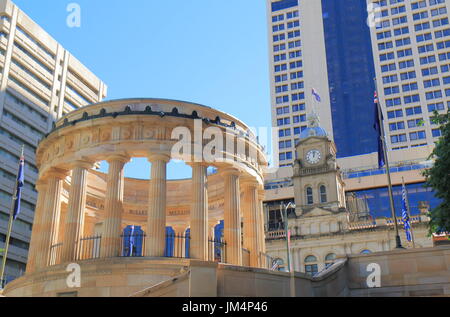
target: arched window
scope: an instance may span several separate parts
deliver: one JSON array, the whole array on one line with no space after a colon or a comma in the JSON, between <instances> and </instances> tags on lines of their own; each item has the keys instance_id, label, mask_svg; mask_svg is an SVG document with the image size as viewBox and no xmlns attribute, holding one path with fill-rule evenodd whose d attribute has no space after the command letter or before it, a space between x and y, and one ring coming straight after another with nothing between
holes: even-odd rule
<instances>
[{"instance_id":1,"label":"arched window","mask_svg":"<svg viewBox=\"0 0 450 317\"><path fill-rule=\"evenodd\" d=\"M371 254L372 252L371 251L366 249L366 250L361 251L360 255L361 254Z\"/></svg>"},{"instance_id":2,"label":"arched window","mask_svg":"<svg viewBox=\"0 0 450 317\"><path fill-rule=\"evenodd\" d=\"M334 264L334 263L336 259L336 254L332 253L328 254L325 258L325 267L327 268Z\"/></svg>"},{"instance_id":3,"label":"arched window","mask_svg":"<svg viewBox=\"0 0 450 317\"><path fill-rule=\"evenodd\" d=\"M320 193L320 199L321 203L326 203L327 201L327 193L326 186L322 185L321 185L319 189Z\"/></svg>"},{"instance_id":4,"label":"arched window","mask_svg":"<svg viewBox=\"0 0 450 317\"><path fill-rule=\"evenodd\" d=\"M311 255L305 258L305 273L310 275L313 276L318 272L318 266L317 259L316 257Z\"/></svg>"},{"instance_id":5,"label":"arched window","mask_svg":"<svg viewBox=\"0 0 450 317\"><path fill-rule=\"evenodd\" d=\"M164 256L165 257L173 257L174 253L174 252L175 232L172 227L166 227L165 243Z\"/></svg>"},{"instance_id":6,"label":"arched window","mask_svg":"<svg viewBox=\"0 0 450 317\"><path fill-rule=\"evenodd\" d=\"M306 190L306 201L308 205L312 205L314 204L313 193L313 189L311 187L307 187Z\"/></svg>"}]
</instances>

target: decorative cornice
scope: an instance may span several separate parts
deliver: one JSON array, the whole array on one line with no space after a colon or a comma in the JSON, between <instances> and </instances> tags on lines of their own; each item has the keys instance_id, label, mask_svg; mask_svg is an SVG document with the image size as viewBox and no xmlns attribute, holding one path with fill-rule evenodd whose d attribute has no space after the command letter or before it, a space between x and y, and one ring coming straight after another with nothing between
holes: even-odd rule
<instances>
[{"instance_id":1,"label":"decorative cornice","mask_svg":"<svg viewBox=\"0 0 450 317\"><path fill-rule=\"evenodd\" d=\"M63 124L59 126L53 125L53 129L46 135L44 139L54 132L69 126L74 126L79 123L92 120L110 117L114 119L120 116L138 115L149 116L159 116L160 118L169 117L183 118L187 119L198 120L202 120L205 124L212 125L216 125L227 128L236 129L236 124L233 120L230 125L222 122L220 117L218 116L214 119L207 118L199 116L197 111L193 111L192 114L184 114L180 113L177 107L174 107L171 112L157 111L152 110L151 106L147 106L144 111L138 111L132 110L130 106L126 106L124 111L120 112L114 112L108 113L105 108L101 109L99 114L94 115L90 115L86 112L83 113L82 118L71 121L70 122L68 118L64 119ZM250 133L246 133L246 137L250 137Z\"/></svg>"}]
</instances>

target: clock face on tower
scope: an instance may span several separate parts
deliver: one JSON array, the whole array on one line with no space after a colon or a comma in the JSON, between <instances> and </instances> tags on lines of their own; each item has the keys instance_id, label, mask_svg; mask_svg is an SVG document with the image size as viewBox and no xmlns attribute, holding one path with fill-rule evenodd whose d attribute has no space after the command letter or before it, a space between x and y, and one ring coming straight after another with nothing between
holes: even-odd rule
<instances>
[{"instance_id":1,"label":"clock face on tower","mask_svg":"<svg viewBox=\"0 0 450 317\"><path fill-rule=\"evenodd\" d=\"M310 164L314 165L320 162L321 156L321 152L318 150L311 150L307 152L306 157L306 161Z\"/></svg>"}]
</instances>

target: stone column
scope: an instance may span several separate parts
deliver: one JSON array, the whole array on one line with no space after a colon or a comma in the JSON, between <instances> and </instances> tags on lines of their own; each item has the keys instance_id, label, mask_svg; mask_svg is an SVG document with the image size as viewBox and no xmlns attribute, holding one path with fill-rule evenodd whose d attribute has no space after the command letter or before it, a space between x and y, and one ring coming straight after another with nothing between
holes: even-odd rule
<instances>
[{"instance_id":1,"label":"stone column","mask_svg":"<svg viewBox=\"0 0 450 317\"><path fill-rule=\"evenodd\" d=\"M127 162L129 162L129 158L122 155L115 155L107 158L109 165L106 193L105 206L105 216L101 250L101 258L114 257L120 256L121 248L121 236L122 222L123 206L124 184L124 167Z\"/></svg>"},{"instance_id":2,"label":"stone column","mask_svg":"<svg viewBox=\"0 0 450 317\"><path fill-rule=\"evenodd\" d=\"M44 206L46 199L46 193L48 185L45 181L38 181L35 186L38 192L38 196L33 223L33 227L32 232L30 243L30 247L28 255L28 259L26 269L26 273L29 274L33 273L36 269L36 265L37 261L36 257L39 256L39 241L42 234L42 227L44 211Z\"/></svg>"},{"instance_id":3,"label":"stone column","mask_svg":"<svg viewBox=\"0 0 450 317\"><path fill-rule=\"evenodd\" d=\"M149 190L149 204L147 226L147 233L146 256L151 257L164 257L166 224L166 182L167 164L170 160L170 156L163 154L155 154L149 156L149 161L152 165L151 170L151 176Z\"/></svg>"},{"instance_id":4,"label":"stone column","mask_svg":"<svg viewBox=\"0 0 450 317\"><path fill-rule=\"evenodd\" d=\"M201 163L192 163L192 196L190 220L191 235L190 246L190 258L207 261L208 259L208 203L207 180L207 167Z\"/></svg>"},{"instance_id":5,"label":"stone column","mask_svg":"<svg viewBox=\"0 0 450 317\"><path fill-rule=\"evenodd\" d=\"M301 251L298 247L298 249L296 249L294 254L296 261L295 259L296 266L294 267L294 271L301 272L302 267L301 266L302 259L301 258Z\"/></svg>"},{"instance_id":6,"label":"stone column","mask_svg":"<svg viewBox=\"0 0 450 317\"><path fill-rule=\"evenodd\" d=\"M228 169L223 171L224 183L224 236L226 244L226 262L235 265L242 266L242 245L241 228L240 205L240 191L239 180L240 172L235 169Z\"/></svg>"},{"instance_id":7,"label":"stone column","mask_svg":"<svg viewBox=\"0 0 450 317\"><path fill-rule=\"evenodd\" d=\"M67 176L67 174L60 170L54 169L46 175L47 179L47 190L45 196L45 200L43 203L43 210L42 221L37 240L38 242L38 249L36 252L36 269L43 268L51 264L51 247L59 242L58 239L59 225L61 205L61 193L64 180Z\"/></svg>"},{"instance_id":8,"label":"stone column","mask_svg":"<svg viewBox=\"0 0 450 317\"><path fill-rule=\"evenodd\" d=\"M88 171L92 168L93 164L91 162L81 161L75 161L72 166L73 166L71 180L71 186L69 194L68 208L65 223L65 229L64 242L62 252L62 262L67 262L76 260L77 246L79 249L80 240L83 234L85 212L87 185L87 179Z\"/></svg>"},{"instance_id":9,"label":"stone column","mask_svg":"<svg viewBox=\"0 0 450 317\"><path fill-rule=\"evenodd\" d=\"M255 180L247 179L241 183L242 185L244 194L242 203L244 228L243 226L244 234L244 246L250 253L250 266L255 267L260 267L260 247L261 239L259 234L261 217L259 217L259 209L258 184Z\"/></svg>"}]
</instances>

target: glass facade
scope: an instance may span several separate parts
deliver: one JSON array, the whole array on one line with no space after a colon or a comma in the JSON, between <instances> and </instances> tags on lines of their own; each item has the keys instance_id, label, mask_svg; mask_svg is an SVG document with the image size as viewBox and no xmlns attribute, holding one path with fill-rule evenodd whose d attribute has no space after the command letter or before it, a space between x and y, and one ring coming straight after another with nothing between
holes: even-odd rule
<instances>
[{"instance_id":1,"label":"glass facade","mask_svg":"<svg viewBox=\"0 0 450 317\"><path fill-rule=\"evenodd\" d=\"M369 207L369 211L372 218L379 218L386 217L391 218L390 204L389 200L388 187L380 188L352 192L359 198L367 201ZM412 216L420 214L419 205L423 202L429 205L431 209L435 208L440 204L440 200L434 196L433 190L429 187L425 187L425 183L418 183L414 184L408 184L406 185L408 193L408 199L410 207L410 212ZM397 217L401 217L402 211L402 186L394 186L393 189L395 209Z\"/></svg>"},{"instance_id":2,"label":"glass facade","mask_svg":"<svg viewBox=\"0 0 450 317\"><path fill-rule=\"evenodd\" d=\"M410 1L377 1L381 11L381 19L372 30L374 41L375 65L381 73L377 78L381 103L387 108L388 115L386 127L388 138L388 147L394 150L418 147L433 144L439 135L433 132L433 126L430 120L432 115L432 108L442 112L447 111L450 95L449 82L450 34L448 8L448 0Z\"/></svg>"},{"instance_id":3,"label":"glass facade","mask_svg":"<svg viewBox=\"0 0 450 317\"><path fill-rule=\"evenodd\" d=\"M366 24L367 14L366 2L359 0L336 1L332 0L322 0L323 19L327 60L334 139L338 150L338 157L345 157L377 152L377 139L376 132L373 128L374 121L373 112L367 109L373 109L373 97L375 85L373 80L375 76L370 31Z\"/></svg>"},{"instance_id":4,"label":"glass facade","mask_svg":"<svg viewBox=\"0 0 450 317\"><path fill-rule=\"evenodd\" d=\"M297 6L298 4L298 0L280 0L282 1L273 2L272 5L272 12L274 12L286 9Z\"/></svg>"}]
</instances>

